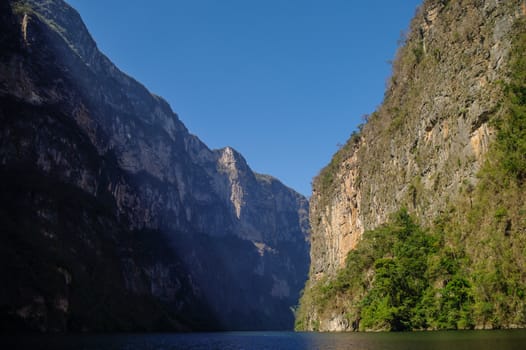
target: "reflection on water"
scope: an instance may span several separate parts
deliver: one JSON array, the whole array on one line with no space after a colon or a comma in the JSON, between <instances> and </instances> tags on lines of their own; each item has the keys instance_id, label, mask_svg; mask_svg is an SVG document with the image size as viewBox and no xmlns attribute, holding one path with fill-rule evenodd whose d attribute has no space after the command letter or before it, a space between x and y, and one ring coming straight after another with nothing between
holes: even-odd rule
<instances>
[{"instance_id":1,"label":"reflection on water","mask_svg":"<svg viewBox=\"0 0 526 350\"><path fill-rule=\"evenodd\" d=\"M388 333L307 333L277 332L204 333L188 334L157 334L83 335L41 336L1 336L0 341L0 348L4 349L61 350L71 349L86 350L230 350L295 350L299 349L312 350L414 350L418 349L441 350L511 350L526 348L526 331L522 330L512 331L480 331L446 332Z\"/></svg>"}]
</instances>

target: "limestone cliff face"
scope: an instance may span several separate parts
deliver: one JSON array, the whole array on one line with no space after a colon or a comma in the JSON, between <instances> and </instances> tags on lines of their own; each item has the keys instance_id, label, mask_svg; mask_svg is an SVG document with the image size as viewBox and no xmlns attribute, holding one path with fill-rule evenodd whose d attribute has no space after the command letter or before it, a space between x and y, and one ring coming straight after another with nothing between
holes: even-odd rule
<instances>
[{"instance_id":1,"label":"limestone cliff face","mask_svg":"<svg viewBox=\"0 0 526 350\"><path fill-rule=\"evenodd\" d=\"M405 207L424 224L428 224L460 196L467 196L477 183L476 175L494 138L494 131L489 120L500 114L503 90L502 81L506 79L514 23L526 13L524 1L467 0L457 1L425 0L412 22L405 44L401 47L393 64L393 73L387 88L383 104L372 114L361 128L334 157L330 165L326 167L314 181L310 216L312 227L311 265L309 286L314 286L321 278L334 275L344 264L349 251L355 247L364 231L373 229L386 222L393 212ZM318 319L316 328L312 324L306 328L325 330L343 330L352 328L341 314L332 318ZM312 313L311 322L318 318Z\"/></svg>"},{"instance_id":2,"label":"limestone cliff face","mask_svg":"<svg viewBox=\"0 0 526 350\"><path fill-rule=\"evenodd\" d=\"M148 92L142 85L123 73L100 53L78 14L63 1L2 1L0 47L0 116L1 124L0 159L4 191L2 201L13 200L16 206L2 206L10 234L3 235L3 248L13 260L1 270L4 275L15 274L20 282L2 286L2 319L14 327L44 330L194 328L237 329L282 329L292 327L293 317L290 308L295 305L307 275L309 255L308 201L270 176L254 174L240 154L230 148L211 150L187 129L163 99ZM107 304L116 313L115 322L95 322L104 312L92 315L80 305L83 288L94 288L88 298ZM57 283L45 288L46 279L24 282L22 275L32 266L19 254L25 249ZM101 270L106 264L111 283L88 272L92 263ZM122 306L128 297L139 311ZM24 231L20 226L24 216L32 229ZM22 242L38 242L27 247ZM143 320L134 320L133 313Z\"/></svg>"},{"instance_id":3,"label":"limestone cliff face","mask_svg":"<svg viewBox=\"0 0 526 350\"><path fill-rule=\"evenodd\" d=\"M313 226L312 273L332 273L344 263L345 258L365 230L374 228L387 221L389 215L404 205L424 219L434 217L458 194L463 184L476 182L475 174L479 168L492 137L492 130L488 123L490 113L494 113L499 108L501 89L498 81L505 75L507 54L511 44L509 33L515 20L520 14L520 1L497 2L490 0L481 2L463 1L458 2L426 1L414 19L405 45L399 52L393 67L393 75L382 106L368 118L361 132L347 144L337 157L340 161L330 169L325 169L315 181L311 203L311 218Z\"/></svg>"}]
</instances>

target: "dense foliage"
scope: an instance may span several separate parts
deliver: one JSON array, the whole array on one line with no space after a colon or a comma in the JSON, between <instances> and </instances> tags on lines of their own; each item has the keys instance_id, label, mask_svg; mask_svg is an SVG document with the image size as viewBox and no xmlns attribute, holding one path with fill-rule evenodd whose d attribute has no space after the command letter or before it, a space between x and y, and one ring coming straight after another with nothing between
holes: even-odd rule
<instances>
[{"instance_id":1,"label":"dense foliage","mask_svg":"<svg viewBox=\"0 0 526 350\"><path fill-rule=\"evenodd\" d=\"M526 58L524 54L526 50L526 21L522 20L517 25L519 33L515 42L511 56L511 68L510 81L506 86L506 94L505 107L507 111L504 118L497 120L497 127L498 131L496 144L501 168L505 170L506 175L513 177L522 184L526 178Z\"/></svg>"},{"instance_id":2,"label":"dense foliage","mask_svg":"<svg viewBox=\"0 0 526 350\"><path fill-rule=\"evenodd\" d=\"M356 329L365 330L402 330L435 328L444 329L470 328L474 325L472 317L473 301L470 282L460 269L465 254L452 251L445 243L443 233L431 233L418 226L404 208L393 217L391 222L375 230L364 233L363 237L357 248L349 253L345 267L341 270L336 278L322 283L312 290L312 301L316 304L323 305L325 311L334 311L333 308L343 307L347 309L348 322Z\"/></svg>"},{"instance_id":3,"label":"dense foliage","mask_svg":"<svg viewBox=\"0 0 526 350\"><path fill-rule=\"evenodd\" d=\"M326 313L331 314L345 312L346 322L355 330L390 330L394 331L424 329L471 329L477 327L499 327L526 323L524 280L519 267L514 269L509 255L497 260L491 259L494 270L488 271L488 266L479 264L476 257L467 252L465 246L451 244L454 234L444 230L446 220L436 221L434 230L423 230L404 209L394 215L391 222L375 230L364 233L362 240L355 249L349 253L345 266L334 279L323 281L307 291L302 301L316 306L320 314ZM299 314L297 328L305 328L305 315Z\"/></svg>"}]
</instances>

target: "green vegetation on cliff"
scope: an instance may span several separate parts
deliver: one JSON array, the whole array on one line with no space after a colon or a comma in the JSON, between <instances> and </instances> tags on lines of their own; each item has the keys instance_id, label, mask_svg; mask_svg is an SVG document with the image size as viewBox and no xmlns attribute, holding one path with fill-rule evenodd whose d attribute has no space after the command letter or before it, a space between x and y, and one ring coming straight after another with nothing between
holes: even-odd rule
<instances>
[{"instance_id":1,"label":"green vegetation on cliff","mask_svg":"<svg viewBox=\"0 0 526 350\"><path fill-rule=\"evenodd\" d=\"M494 132L488 151L484 154L476 177L460 176L460 193L440 192L440 185L434 190L448 197L446 209L437 210L430 215L422 215L419 210L430 197L422 190L421 176L415 177L408 189L413 198L402 202L401 206L407 205L409 210L401 209L386 224L364 233L356 247L349 252L344 267L335 274L322 274L310 280L305 290L297 315L296 328L302 330L394 330L501 328L526 327L526 173L526 54L526 22L524 18L516 21L510 33L512 39L508 58L507 75L500 77L501 94L491 95L497 101L496 107L483 114L479 122L486 123ZM406 127L407 119L394 117L392 126L381 130L401 133L400 128ZM430 59L417 50L405 49L401 55L413 55L418 64ZM341 162L336 156L331 166L323 171L332 173L331 180L342 174L337 172ZM480 125L478 121L471 125L473 133ZM416 142L412 153L418 154L419 148ZM330 195L322 203L329 203L333 199ZM425 131L431 133L434 123ZM406 98L406 93L393 90ZM464 118L464 110L458 118ZM421 157L423 164L428 158Z\"/></svg>"},{"instance_id":2,"label":"green vegetation on cliff","mask_svg":"<svg viewBox=\"0 0 526 350\"><path fill-rule=\"evenodd\" d=\"M454 251L445 244L443 233L431 233L424 230L414 222L406 210L402 209L394 215L390 223L375 230L366 232L357 247L349 253L345 266L334 279L324 281L309 291L309 295L302 300L312 302L322 312L333 313L339 309L346 310L345 318L348 325L355 330L402 330L436 328L464 328L473 326L473 301L470 283L460 270L464 254ZM302 329L301 314L296 325Z\"/></svg>"},{"instance_id":3,"label":"green vegetation on cliff","mask_svg":"<svg viewBox=\"0 0 526 350\"><path fill-rule=\"evenodd\" d=\"M511 67L510 82L506 85L504 102L506 110L504 117L497 120L496 125L498 130L496 146L496 152L500 166L504 171L503 178L513 178L521 186L526 178L526 58L525 54L526 50L526 20L522 20L516 24L517 36L511 54Z\"/></svg>"},{"instance_id":4,"label":"green vegetation on cliff","mask_svg":"<svg viewBox=\"0 0 526 350\"><path fill-rule=\"evenodd\" d=\"M345 266L336 277L318 284L304 296L303 302L310 302L317 306L318 312L332 314L344 309L347 324L354 330L377 330L446 329L469 328L474 326L473 316L475 304L473 298L469 279L461 268L466 259L464 252L454 250L446 244L444 232L430 232L422 229L407 212L404 208L394 215L390 223L365 233L357 247L349 253ZM304 320L300 314L298 318L297 327L302 330Z\"/></svg>"},{"instance_id":5,"label":"green vegetation on cliff","mask_svg":"<svg viewBox=\"0 0 526 350\"><path fill-rule=\"evenodd\" d=\"M297 316L296 328L301 330L320 327L317 321L310 325L306 311L314 307L319 318L329 318L333 315L342 315L348 329L365 331L370 330L387 330L392 331L434 329L460 329L512 327L526 324L526 282L522 266L526 250L524 239L496 232L484 238L476 249L470 244L476 244L466 237L466 231L454 228L459 224L453 217L455 211L436 220L432 229L424 229L403 209L394 215L390 222L376 229L365 233L357 247L349 253L346 264L334 278L321 281L311 288L307 289L302 299L302 305ZM475 212L469 209L468 216Z\"/></svg>"}]
</instances>

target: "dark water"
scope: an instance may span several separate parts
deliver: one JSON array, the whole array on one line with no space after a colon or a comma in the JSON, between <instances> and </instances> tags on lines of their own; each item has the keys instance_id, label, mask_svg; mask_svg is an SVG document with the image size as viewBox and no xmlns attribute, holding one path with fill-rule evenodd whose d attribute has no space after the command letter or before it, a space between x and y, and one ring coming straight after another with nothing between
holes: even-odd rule
<instances>
[{"instance_id":1,"label":"dark water","mask_svg":"<svg viewBox=\"0 0 526 350\"><path fill-rule=\"evenodd\" d=\"M50 349L63 350L67 349L90 350L208 350L216 349L227 350L294 350L298 349L315 350L411 350L415 349L444 350L465 350L469 349L484 350L509 350L526 349L526 330L514 330L512 331L481 331L447 332L389 333L313 333L267 332L211 333L187 334L152 334L88 335L38 336L1 336L0 341L0 349L18 349L25 350Z\"/></svg>"}]
</instances>

